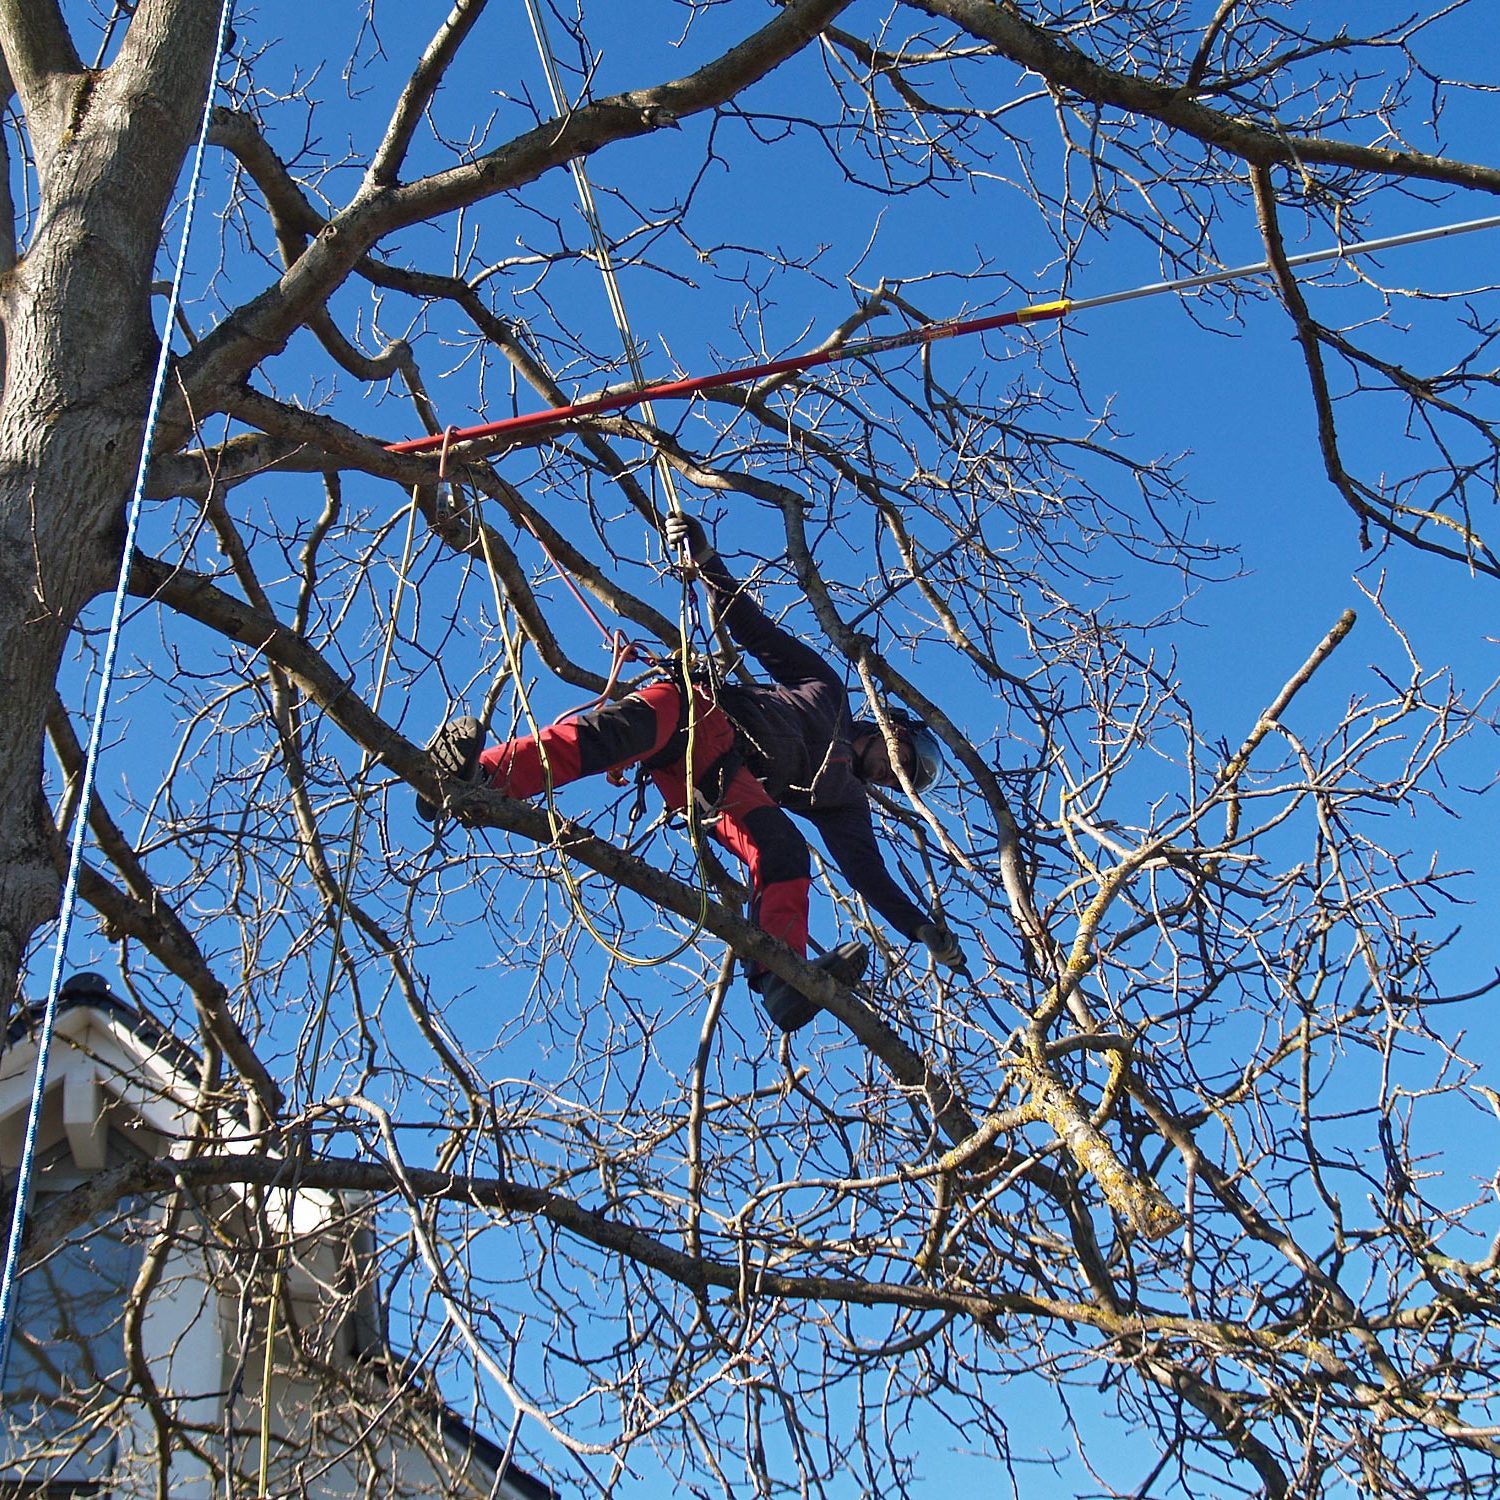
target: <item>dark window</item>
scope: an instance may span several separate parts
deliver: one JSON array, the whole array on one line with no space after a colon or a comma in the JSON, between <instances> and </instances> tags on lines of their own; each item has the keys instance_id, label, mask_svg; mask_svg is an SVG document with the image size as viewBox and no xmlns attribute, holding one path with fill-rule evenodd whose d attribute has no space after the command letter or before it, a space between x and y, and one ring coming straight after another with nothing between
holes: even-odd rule
<instances>
[{"instance_id":1,"label":"dark window","mask_svg":"<svg viewBox=\"0 0 1500 1500\"><path fill-rule=\"evenodd\" d=\"M124 1389L124 1307L141 1262L142 1246L131 1222L141 1205L133 1203L117 1206L74 1232L61 1246L23 1275L17 1288L13 1334L0 1411L0 1500L5 1497L100 1494L116 1456L119 1415L110 1420L109 1406ZM37 1199L40 1208L51 1193L76 1184L54 1167Z\"/></svg>"}]
</instances>

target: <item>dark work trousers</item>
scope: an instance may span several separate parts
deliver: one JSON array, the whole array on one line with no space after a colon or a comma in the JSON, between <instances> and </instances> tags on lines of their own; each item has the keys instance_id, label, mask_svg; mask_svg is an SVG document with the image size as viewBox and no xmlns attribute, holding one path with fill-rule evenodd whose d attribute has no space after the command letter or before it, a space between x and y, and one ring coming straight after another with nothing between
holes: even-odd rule
<instances>
[{"instance_id":1,"label":"dark work trousers","mask_svg":"<svg viewBox=\"0 0 1500 1500\"><path fill-rule=\"evenodd\" d=\"M787 813L767 793L761 782L733 757L736 730L702 685L694 685L695 707L692 774L689 778L683 685L665 679L617 701L542 729L540 736L525 736L485 749L479 763L491 786L519 799L539 795L548 781L557 788L577 779L649 762L649 774L670 809L683 810L694 786L702 790L713 808L705 823L714 839L735 854L748 868L752 888L751 919L803 957L807 956L810 859L807 844ZM752 963L749 983L757 989L764 970ZM719 776L703 777L721 763L728 772L726 785Z\"/></svg>"}]
</instances>

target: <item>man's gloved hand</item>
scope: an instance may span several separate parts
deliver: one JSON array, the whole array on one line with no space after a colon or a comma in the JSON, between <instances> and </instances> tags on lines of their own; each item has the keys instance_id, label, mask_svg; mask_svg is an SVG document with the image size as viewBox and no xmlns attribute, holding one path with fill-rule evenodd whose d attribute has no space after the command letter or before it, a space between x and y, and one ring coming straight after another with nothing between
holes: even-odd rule
<instances>
[{"instance_id":1,"label":"man's gloved hand","mask_svg":"<svg viewBox=\"0 0 1500 1500\"><path fill-rule=\"evenodd\" d=\"M695 518L679 512L668 513L664 523L664 535L669 548L675 553L685 547L692 562L701 563L713 556L715 550L709 541L701 523Z\"/></svg>"},{"instance_id":2,"label":"man's gloved hand","mask_svg":"<svg viewBox=\"0 0 1500 1500\"><path fill-rule=\"evenodd\" d=\"M916 936L928 949L934 961L953 971L967 972L967 961L963 949L954 934L940 923L931 921L923 924L918 930Z\"/></svg>"}]
</instances>

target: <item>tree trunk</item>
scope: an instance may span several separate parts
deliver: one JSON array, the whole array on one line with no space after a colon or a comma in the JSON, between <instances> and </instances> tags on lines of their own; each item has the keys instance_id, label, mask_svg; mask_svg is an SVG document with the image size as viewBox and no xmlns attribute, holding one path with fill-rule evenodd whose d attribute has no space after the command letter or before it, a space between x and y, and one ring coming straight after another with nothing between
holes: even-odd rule
<instances>
[{"instance_id":1,"label":"tree trunk","mask_svg":"<svg viewBox=\"0 0 1500 1500\"><path fill-rule=\"evenodd\" d=\"M56 911L59 887L56 841L40 786L44 721L70 633L87 601L111 587L119 565L125 509L140 449L156 344L149 303L164 215L199 117L215 35L216 8L189 0L150 0L139 6L116 61L100 73L79 68L48 0L0 0L0 48L23 105L38 174L39 205L33 237L0 283L0 326L4 339L4 383L0 401L0 809L0 995L16 996L19 967L30 939Z\"/></svg>"}]
</instances>

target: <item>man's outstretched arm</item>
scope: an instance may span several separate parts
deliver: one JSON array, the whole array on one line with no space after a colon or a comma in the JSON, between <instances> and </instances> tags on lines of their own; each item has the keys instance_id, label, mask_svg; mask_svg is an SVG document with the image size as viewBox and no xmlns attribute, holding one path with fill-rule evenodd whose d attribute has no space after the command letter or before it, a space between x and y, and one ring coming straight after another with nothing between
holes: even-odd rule
<instances>
[{"instance_id":1,"label":"man's outstretched arm","mask_svg":"<svg viewBox=\"0 0 1500 1500\"><path fill-rule=\"evenodd\" d=\"M777 683L792 685L815 678L844 689L842 680L823 655L770 620L747 588L732 574L696 519L676 512L665 519L665 535L670 547L685 550L694 571L714 596L721 617L735 642L755 659Z\"/></svg>"},{"instance_id":2,"label":"man's outstretched arm","mask_svg":"<svg viewBox=\"0 0 1500 1500\"><path fill-rule=\"evenodd\" d=\"M921 928L932 920L929 913L915 903L886 867L870 818L868 806L848 805L804 813L816 826L824 844L847 883L901 936L915 941Z\"/></svg>"},{"instance_id":3,"label":"man's outstretched arm","mask_svg":"<svg viewBox=\"0 0 1500 1500\"><path fill-rule=\"evenodd\" d=\"M815 822L824 843L848 884L898 933L909 940L923 942L935 962L953 971L965 971L968 963L961 945L944 923L916 903L888 872L867 808L854 805L805 814Z\"/></svg>"}]
</instances>

